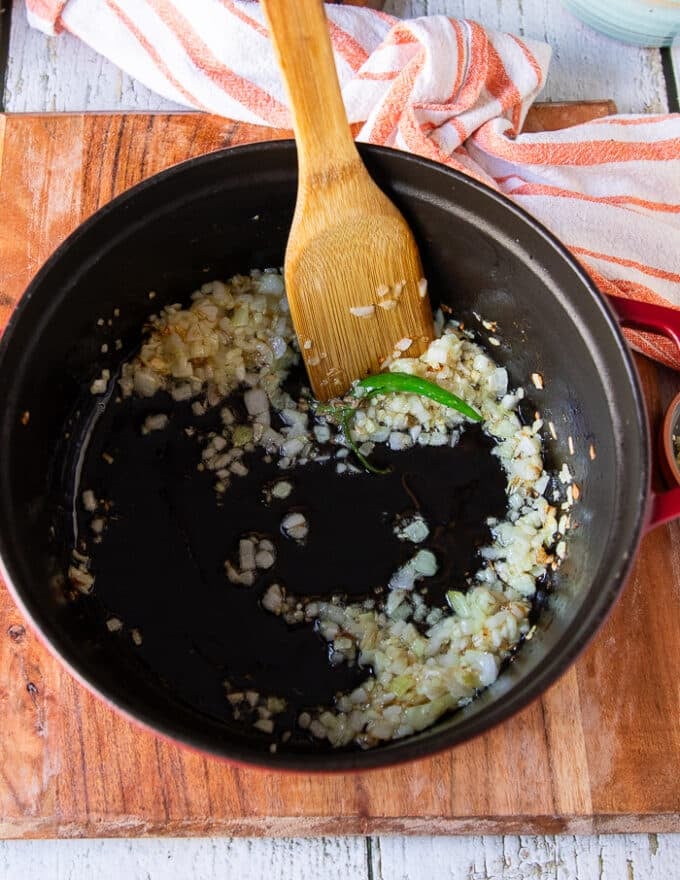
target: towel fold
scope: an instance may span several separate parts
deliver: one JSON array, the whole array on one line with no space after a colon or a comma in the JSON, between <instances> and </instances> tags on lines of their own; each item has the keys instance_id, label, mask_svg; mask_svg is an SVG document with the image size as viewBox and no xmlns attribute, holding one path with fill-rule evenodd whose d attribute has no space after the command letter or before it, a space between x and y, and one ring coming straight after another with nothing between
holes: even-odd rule
<instances>
[{"instance_id":1,"label":"towel fold","mask_svg":"<svg viewBox=\"0 0 680 880\"><path fill-rule=\"evenodd\" d=\"M326 5L341 86L350 121L362 125L357 139L409 151L453 167L503 192L561 238L605 293L680 307L680 114L615 116L553 132L520 134L526 113L545 82L551 51L546 44L488 30L475 22L432 16L403 21L371 9ZM30 23L48 33L68 30L155 91L176 102L237 120L282 128L291 127L285 95L268 38L262 9L253 0L26 0ZM626 331L635 348L680 370L680 354L671 343L655 335Z\"/></svg>"}]
</instances>

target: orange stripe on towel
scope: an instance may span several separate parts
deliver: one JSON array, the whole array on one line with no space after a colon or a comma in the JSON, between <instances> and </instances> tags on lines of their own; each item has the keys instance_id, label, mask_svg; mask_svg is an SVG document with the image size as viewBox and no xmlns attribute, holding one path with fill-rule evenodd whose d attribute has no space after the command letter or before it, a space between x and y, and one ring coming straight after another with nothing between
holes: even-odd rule
<instances>
[{"instance_id":1,"label":"orange stripe on towel","mask_svg":"<svg viewBox=\"0 0 680 880\"><path fill-rule=\"evenodd\" d=\"M635 261L585 249L580 247L572 246L571 250L575 253L582 256L600 260L633 269L656 278L675 283L680 283L680 274L670 272Z\"/></svg>"},{"instance_id":2,"label":"orange stripe on towel","mask_svg":"<svg viewBox=\"0 0 680 880\"><path fill-rule=\"evenodd\" d=\"M514 35L510 34L509 36L514 40L523 53L529 64L533 70L537 81L537 90L542 87L544 80L543 71L533 54L525 43Z\"/></svg>"},{"instance_id":3,"label":"orange stripe on towel","mask_svg":"<svg viewBox=\"0 0 680 880\"><path fill-rule=\"evenodd\" d=\"M189 92L175 76L153 44L148 40L144 34L118 5L115 0L107 0L107 5L136 39L171 85L186 99L189 104L207 112L211 112L196 96Z\"/></svg>"},{"instance_id":4,"label":"orange stripe on towel","mask_svg":"<svg viewBox=\"0 0 680 880\"><path fill-rule=\"evenodd\" d=\"M249 26L256 32L262 36L268 39L269 35L267 28L241 10L232 0L219 0L222 4L233 16Z\"/></svg>"},{"instance_id":5,"label":"orange stripe on towel","mask_svg":"<svg viewBox=\"0 0 680 880\"><path fill-rule=\"evenodd\" d=\"M412 59L401 72L383 100L382 106L371 128L370 139L373 143L385 144L395 129L409 97L412 91L415 80L422 68L422 59L424 50L420 49L420 56Z\"/></svg>"},{"instance_id":6,"label":"orange stripe on towel","mask_svg":"<svg viewBox=\"0 0 680 880\"><path fill-rule=\"evenodd\" d=\"M514 164L587 166L610 163L675 160L680 158L680 138L672 138L655 142L624 142L612 140L559 143L561 142L529 143L509 139L496 133L491 126L483 126L475 135L475 141L478 146L496 157L510 161Z\"/></svg>"},{"instance_id":7,"label":"orange stripe on towel","mask_svg":"<svg viewBox=\"0 0 680 880\"><path fill-rule=\"evenodd\" d=\"M396 78L398 71L378 72L365 71L358 74L356 78L360 80L375 81L390 81Z\"/></svg>"},{"instance_id":8,"label":"orange stripe on towel","mask_svg":"<svg viewBox=\"0 0 680 880\"><path fill-rule=\"evenodd\" d=\"M368 54L358 41L346 31L329 19L327 18L328 25L332 40L333 47L338 53L349 65L355 74L368 59Z\"/></svg>"},{"instance_id":9,"label":"orange stripe on towel","mask_svg":"<svg viewBox=\"0 0 680 880\"><path fill-rule=\"evenodd\" d=\"M57 32L62 29L60 19L64 8L69 0L26 0L26 7L33 15L45 22L51 22ZM5 21L5 25L9 24Z\"/></svg>"},{"instance_id":10,"label":"orange stripe on towel","mask_svg":"<svg viewBox=\"0 0 680 880\"><path fill-rule=\"evenodd\" d=\"M486 86L490 94L498 100L504 113L512 108L512 125L515 134L519 131L521 116L521 96L514 82L507 72L498 53L489 41L488 48L488 74Z\"/></svg>"},{"instance_id":11,"label":"orange stripe on towel","mask_svg":"<svg viewBox=\"0 0 680 880\"><path fill-rule=\"evenodd\" d=\"M635 126L661 123L677 119L677 113L670 113L668 114L657 114L646 116L637 116L634 118L627 118L616 116L608 116L595 119L588 123L600 125L605 124L623 126Z\"/></svg>"},{"instance_id":12,"label":"orange stripe on towel","mask_svg":"<svg viewBox=\"0 0 680 880\"><path fill-rule=\"evenodd\" d=\"M402 25L394 28L388 33L382 45L385 46L397 46L414 44L418 44L419 40L414 36L412 32Z\"/></svg>"},{"instance_id":13,"label":"orange stripe on towel","mask_svg":"<svg viewBox=\"0 0 680 880\"><path fill-rule=\"evenodd\" d=\"M594 196L548 185L526 183L505 192L509 195L515 196L522 195L542 195L552 197L575 199L600 204L606 204L621 207L640 207L650 211L661 213L680 213L680 204L657 202L629 196ZM510 175L496 179L499 184L518 176L516 175Z\"/></svg>"},{"instance_id":14,"label":"orange stripe on towel","mask_svg":"<svg viewBox=\"0 0 680 880\"><path fill-rule=\"evenodd\" d=\"M487 60L488 39L483 28L475 22L469 21L465 23L469 27L471 35L470 40L467 70L455 103L451 108L451 112L460 112L470 110L476 102L482 90L487 74L488 58Z\"/></svg>"},{"instance_id":15,"label":"orange stripe on towel","mask_svg":"<svg viewBox=\"0 0 680 880\"><path fill-rule=\"evenodd\" d=\"M380 10L373 10L373 15L379 18L391 27L397 23L398 19Z\"/></svg>"},{"instance_id":16,"label":"orange stripe on towel","mask_svg":"<svg viewBox=\"0 0 680 880\"><path fill-rule=\"evenodd\" d=\"M161 0L146 0L158 16L172 32L196 68L200 71L231 98L268 121L274 127L286 127L289 123L289 117L285 106L267 92L252 82L238 75L217 58L192 27L190 21L174 8L169 6Z\"/></svg>"},{"instance_id":17,"label":"orange stripe on towel","mask_svg":"<svg viewBox=\"0 0 680 880\"><path fill-rule=\"evenodd\" d=\"M448 19L454 31L456 41L457 61L457 68L456 77L448 99L447 103L452 103L456 98L461 87L465 70L465 42L460 23L455 19Z\"/></svg>"}]
</instances>

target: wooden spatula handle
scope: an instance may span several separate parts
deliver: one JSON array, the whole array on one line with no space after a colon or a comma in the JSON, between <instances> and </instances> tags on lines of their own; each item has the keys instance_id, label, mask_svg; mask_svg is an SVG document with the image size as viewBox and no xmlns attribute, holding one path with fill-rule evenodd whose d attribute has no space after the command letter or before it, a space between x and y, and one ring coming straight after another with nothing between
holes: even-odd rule
<instances>
[{"instance_id":1,"label":"wooden spatula handle","mask_svg":"<svg viewBox=\"0 0 680 880\"><path fill-rule=\"evenodd\" d=\"M290 101L297 144L301 178L309 180L311 175L322 175L325 169L355 161L357 154L347 119L334 60L325 12L321 0L261 0L268 21L274 47Z\"/></svg>"}]
</instances>

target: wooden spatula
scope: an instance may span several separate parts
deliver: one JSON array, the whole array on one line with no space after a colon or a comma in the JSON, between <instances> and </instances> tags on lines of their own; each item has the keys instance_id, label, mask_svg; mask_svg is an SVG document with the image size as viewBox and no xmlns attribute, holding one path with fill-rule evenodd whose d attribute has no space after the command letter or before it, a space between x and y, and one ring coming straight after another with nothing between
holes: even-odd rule
<instances>
[{"instance_id":1,"label":"wooden spatula","mask_svg":"<svg viewBox=\"0 0 680 880\"><path fill-rule=\"evenodd\" d=\"M285 279L292 317L314 394L322 401L344 394L353 380L380 370L391 357L420 355L433 336L433 323L420 258L413 235L399 211L372 181L356 150L343 105L322 0L263 0L278 61L289 95L298 152L299 180L296 207L285 256Z\"/></svg>"}]
</instances>

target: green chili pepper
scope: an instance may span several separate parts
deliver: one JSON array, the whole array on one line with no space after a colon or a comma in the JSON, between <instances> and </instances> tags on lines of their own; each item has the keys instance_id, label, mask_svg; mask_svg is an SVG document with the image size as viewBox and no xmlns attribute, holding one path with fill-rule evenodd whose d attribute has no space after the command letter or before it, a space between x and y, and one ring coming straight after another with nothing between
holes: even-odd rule
<instances>
[{"instance_id":1,"label":"green chili pepper","mask_svg":"<svg viewBox=\"0 0 680 880\"><path fill-rule=\"evenodd\" d=\"M395 372L389 372L367 376L354 386L354 391L360 390L367 393L362 396L372 396L377 394L394 393L411 393L427 397L443 405L456 410L471 420L478 422L482 420L482 416L462 399L433 382L413 375Z\"/></svg>"},{"instance_id":2,"label":"green chili pepper","mask_svg":"<svg viewBox=\"0 0 680 880\"><path fill-rule=\"evenodd\" d=\"M379 468L369 462L369 461L360 451L351 435L351 429L352 423L356 410L352 409L351 411L346 411L342 416L340 421L346 439L353 452L361 464L369 471L375 474L382 475L389 473L390 468Z\"/></svg>"},{"instance_id":3,"label":"green chili pepper","mask_svg":"<svg viewBox=\"0 0 680 880\"><path fill-rule=\"evenodd\" d=\"M327 416L335 420L342 429L348 444L353 453L362 465L369 471L376 474L385 474L389 472L389 468L385 469L378 468L369 461L360 451L351 434L352 423L357 410L356 406L347 406L330 404L317 404L314 411L319 415Z\"/></svg>"},{"instance_id":4,"label":"green chili pepper","mask_svg":"<svg viewBox=\"0 0 680 880\"><path fill-rule=\"evenodd\" d=\"M462 399L433 382L409 374L389 372L365 377L353 386L352 393L360 398L357 405L316 404L316 413L334 418L341 427L349 446L362 465L372 473L381 474L389 473L389 469L380 469L371 464L358 448L351 435L352 421L361 402L377 394L398 393L411 393L427 397L444 406L454 409L473 421L479 422L483 417Z\"/></svg>"}]
</instances>

